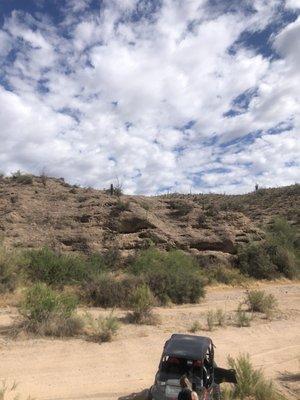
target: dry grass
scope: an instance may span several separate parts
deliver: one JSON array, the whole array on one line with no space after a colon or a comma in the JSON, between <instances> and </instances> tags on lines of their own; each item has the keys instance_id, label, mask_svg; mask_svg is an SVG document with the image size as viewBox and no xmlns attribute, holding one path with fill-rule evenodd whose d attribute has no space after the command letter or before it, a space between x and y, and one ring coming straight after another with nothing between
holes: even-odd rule
<instances>
[{"instance_id":1,"label":"dry grass","mask_svg":"<svg viewBox=\"0 0 300 400\"><path fill-rule=\"evenodd\" d=\"M117 333L120 327L118 319L114 316L112 311L108 316L104 317L99 317L95 319L90 313L86 313L84 318L86 322L87 328L88 337L93 341L98 343L105 342L109 342L113 340Z\"/></svg>"}]
</instances>

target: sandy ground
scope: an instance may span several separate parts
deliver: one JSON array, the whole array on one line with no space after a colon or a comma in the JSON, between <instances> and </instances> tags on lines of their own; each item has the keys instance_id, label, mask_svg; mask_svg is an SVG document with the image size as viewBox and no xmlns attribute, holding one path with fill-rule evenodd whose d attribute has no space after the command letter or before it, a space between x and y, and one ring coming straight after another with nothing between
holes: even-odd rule
<instances>
[{"instance_id":1,"label":"sandy ground","mask_svg":"<svg viewBox=\"0 0 300 400\"><path fill-rule=\"evenodd\" d=\"M151 386L164 343L173 332L187 332L194 321L200 320L204 326L205 313L209 309L221 308L230 315L244 297L245 289L227 288L215 288L208 291L205 301L198 305L189 305L155 310L162 320L160 326L135 326L124 323L115 341L101 345L80 339L64 340L19 338L15 340L6 337L4 333L0 334L0 380L5 380L10 383L14 381L18 382L17 392L24 398L30 395L37 399L51 400L116 399L126 399L128 395ZM300 283L289 284L265 285L266 291L275 295L279 303L280 315L270 322L257 315L249 328L241 328L231 325L224 328L217 328L212 332L202 330L197 334L211 336L216 346L216 361L221 366L226 366L227 355L235 356L244 352L249 353L253 364L264 369L265 374L275 379L281 390L292 399L300 398L299 370L300 350ZM4 306L0 311L0 332L12 322L15 310ZM94 315L108 312L93 308ZM120 318L125 315L123 311L115 311Z\"/></svg>"}]
</instances>

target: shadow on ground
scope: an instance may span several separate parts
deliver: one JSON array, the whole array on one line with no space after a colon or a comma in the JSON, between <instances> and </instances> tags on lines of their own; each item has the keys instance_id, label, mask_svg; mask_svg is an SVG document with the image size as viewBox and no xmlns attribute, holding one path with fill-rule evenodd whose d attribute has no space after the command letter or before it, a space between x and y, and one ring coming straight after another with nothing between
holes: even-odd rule
<instances>
[{"instance_id":1,"label":"shadow on ground","mask_svg":"<svg viewBox=\"0 0 300 400\"><path fill-rule=\"evenodd\" d=\"M149 392L148 389L146 389L138 393L132 393L128 395L119 397L118 400L147 400L148 392Z\"/></svg>"},{"instance_id":2,"label":"shadow on ground","mask_svg":"<svg viewBox=\"0 0 300 400\"><path fill-rule=\"evenodd\" d=\"M300 382L300 373L292 373L284 372L286 373L281 373L279 379L284 382Z\"/></svg>"}]
</instances>

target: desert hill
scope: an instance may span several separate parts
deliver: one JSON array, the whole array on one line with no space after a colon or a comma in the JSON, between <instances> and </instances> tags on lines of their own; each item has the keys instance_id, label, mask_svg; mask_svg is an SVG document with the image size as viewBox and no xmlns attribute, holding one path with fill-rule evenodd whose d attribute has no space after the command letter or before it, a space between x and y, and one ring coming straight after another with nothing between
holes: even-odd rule
<instances>
[{"instance_id":1,"label":"desert hill","mask_svg":"<svg viewBox=\"0 0 300 400\"><path fill-rule=\"evenodd\" d=\"M153 244L162 249L178 248L193 254L208 264L220 261L225 264L231 263L238 244L262 240L264 236L264 228L275 216L282 216L295 225L299 225L300 195L300 185L295 185L281 188L263 189L244 195L227 195L207 194L191 195L172 194L153 197L121 195L111 195L109 191L73 186L66 183L61 179L23 175L18 175L0 179L0 233L6 247L37 248L47 245L62 251L104 252L108 250L119 249L121 256L126 257Z\"/></svg>"}]
</instances>

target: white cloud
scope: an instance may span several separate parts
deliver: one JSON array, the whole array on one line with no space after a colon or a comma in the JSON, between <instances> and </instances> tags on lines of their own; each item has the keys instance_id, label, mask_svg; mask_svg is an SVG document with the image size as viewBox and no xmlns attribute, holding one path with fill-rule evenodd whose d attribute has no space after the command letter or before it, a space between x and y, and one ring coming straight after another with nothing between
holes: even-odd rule
<instances>
[{"instance_id":1,"label":"white cloud","mask_svg":"<svg viewBox=\"0 0 300 400\"><path fill-rule=\"evenodd\" d=\"M300 7L300 0L286 0L286 7L288 8L299 9Z\"/></svg>"},{"instance_id":2,"label":"white cloud","mask_svg":"<svg viewBox=\"0 0 300 400\"><path fill-rule=\"evenodd\" d=\"M166 0L151 21L145 17L133 21L130 16L138 1L105 1L105 9L89 11L89 1L69 2L65 19L58 28L46 20L40 22L16 12L4 24L4 30L0 30L0 47L4 56L14 47L16 59L5 67L5 77L13 91L2 88L0 92L0 116L1 132L0 167L8 173L19 168L37 173L44 167L51 173L81 184L103 187L118 178L127 192L150 194L168 188L179 191L219 190L236 192L252 189L257 179L263 185L272 185L272 182L293 183L299 171L297 164L299 123L299 19L288 25L273 39L274 47L283 58L270 60L242 47L238 48L235 55L228 53L228 49L244 30L263 29L275 15L279 2L274 2L271 10L264 0L256 0L253 4L257 11L253 14L212 12L204 1L191 1L181 2ZM231 118L223 116L232 106L233 99L250 88L256 88L257 92L243 114ZM149 12L149 2L140 2L138 11L141 17ZM243 139L248 133L261 131L256 139L250 141ZM236 144L224 146L227 142L236 140ZM68 32L68 39L63 35L61 29ZM276 126L277 134L269 135Z\"/></svg>"},{"instance_id":3,"label":"white cloud","mask_svg":"<svg viewBox=\"0 0 300 400\"><path fill-rule=\"evenodd\" d=\"M12 45L11 40L9 36L6 32L2 31L0 31L0 57L4 59L12 48Z\"/></svg>"}]
</instances>

